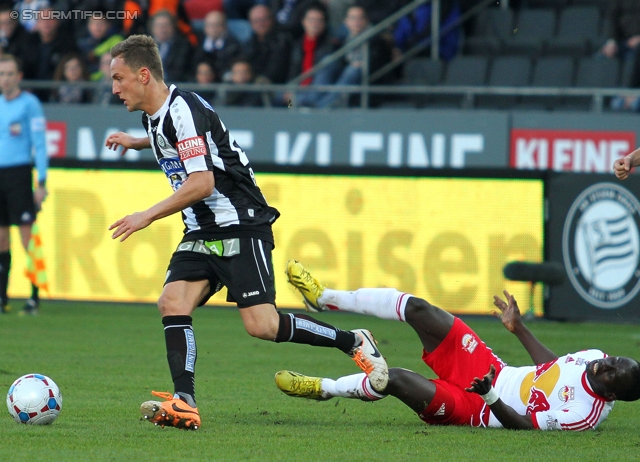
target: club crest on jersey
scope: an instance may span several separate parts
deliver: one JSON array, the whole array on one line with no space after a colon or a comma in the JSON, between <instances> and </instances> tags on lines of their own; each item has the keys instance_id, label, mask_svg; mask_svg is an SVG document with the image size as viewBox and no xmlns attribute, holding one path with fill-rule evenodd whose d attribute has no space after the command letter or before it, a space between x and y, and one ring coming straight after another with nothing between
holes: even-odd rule
<instances>
[{"instance_id":1,"label":"club crest on jersey","mask_svg":"<svg viewBox=\"0 0 640 462\"><path fill-rule=\"evenodd\" d=\"M12 123L9 127L9 131L12 136L17 136L21 134L22 132L22 125L18 122L14 122L16 123Z\"/></svg>"},{"instance_id":2,"label":"club crest on jersey","mask_svg":"<svg viewBox=\"0 0 640 462\"><path fill-rule=\"evenodd\" d=\"M558 397L561 401L565 403L570 400L574 399L575 392L574 391L574 387L570 387L565 385L566 386L561 387L558 392Z\"/></svg>"},{"instance_id":3,"label":"club crest on jersey","mask_svg":"<svg viewBox=\"0 0 640 462\"><path fill-rule=\"evenodd\" d=\"M156 137L157 143L159 147L164 149L167 145L167 143L165 139L162 134L158 133Z\"/></svg>"},{"instance_id":4,"label":"club crest on jersey","mask_svg":"<svg viewBox=\"0 0 640 462\"><path fill-rule=\"evenodd\" d=\"M204 142L204 138L201 136L197 136L182 140L177 142L176 147L181 160L183 161L190 158L206 155L206 150Z\"/></svg>"},{"instance_id":5,"label":"club crest on jersey","mask_svg":"<svg viewBox=\"0 0 640 462\"><path fill-rule=\"evenodd\" d=\"M462 349L470 353L473 353L476 348L478 344L478 341L470 334L468 333L463 336L461 341L462 345Z\"/></svg>"}]
</instances>

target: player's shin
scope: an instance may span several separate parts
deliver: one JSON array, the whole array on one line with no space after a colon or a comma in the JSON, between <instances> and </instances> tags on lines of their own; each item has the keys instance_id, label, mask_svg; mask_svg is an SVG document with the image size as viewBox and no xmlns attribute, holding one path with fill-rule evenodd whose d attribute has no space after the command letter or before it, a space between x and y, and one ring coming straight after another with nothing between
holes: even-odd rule
<instances>
[{"instance_id":1,"label":"player's shin","mask_svg":"<svg viewBox=\"0 0 640 462\"><path fill-rule=\"evenodd\" d=\"M162 320L164 327L168 363L174 385L174 393L192 407L196 407L195 398L195 365L197 357L197 351L195 338L192 326L192 318L189 316L164 316Z\"/></svg>"},{"instance_id":2,"label":"player's shin","mask_svg":"<svg viewBox=\"0 0 640 462\"><path fill-rule=\"evenodd\" d=\"M349 355L359 341L353 332L344 331L326 323L317 320L309 316L301 314L285 313L279 313L279 327L275 342L279 343L284 342L300 343L315 346L332 347L337 348Z\"/></svg>"},{"instance_id":3,"label":"player's shin","mask_svg":"<svg viewBox=\"0 0 640 462\"><path fill-rule=\"evenodd\" d=\"M362 373L341 377L336 380L325 378L322 379L321 385L322 393L328 397L340 397L356 399L360 399L364 401L376 401L388 396L377 392L372 387L367 375Z\"/></svg>"},{"instance_id":4,"label":"player's shin","mask_svg":"<svg viewBox=\"0 0 640 462\"><path fill-rule=\"evenodd\" d=\"M382 288L360 289L353 291L348 291L336 290L325 288L322 297L318 300L330 309L334 309L351 312L369 315L384 319L405 321L405 309L407 300L412 296L392 288Z\"/></svg>"}]
</instances>

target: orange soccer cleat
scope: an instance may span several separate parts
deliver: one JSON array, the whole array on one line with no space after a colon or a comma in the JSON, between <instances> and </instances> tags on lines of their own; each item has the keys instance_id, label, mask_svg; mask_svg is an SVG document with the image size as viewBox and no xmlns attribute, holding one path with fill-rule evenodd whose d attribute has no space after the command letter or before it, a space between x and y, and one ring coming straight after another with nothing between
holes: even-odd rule
<instances>
[{"instance_id":1,"label":"orange soccer cleat","mask_svg":"<svg viewBox=\"0 0 640 462\"><path fill-rule=\"evenodd\" d=\"M166 400L165 402L151 401L143 402L140 408L142 414L145 419L161 427L170 426L182 429L192 430L196 430L200 427L201 421L199 413L197 408L191 406L184 401L167 392L160 392L152 391L152 394Z\"/></svg>"}]
</instances>

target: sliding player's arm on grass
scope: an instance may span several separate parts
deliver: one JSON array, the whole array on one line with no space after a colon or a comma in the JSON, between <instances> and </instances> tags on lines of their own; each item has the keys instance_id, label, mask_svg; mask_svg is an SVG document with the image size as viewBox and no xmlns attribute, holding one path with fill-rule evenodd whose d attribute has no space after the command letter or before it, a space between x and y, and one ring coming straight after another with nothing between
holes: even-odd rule
<instances>
[{"instance_id":1,"label":"sliding player's arm on grass","mask_svg":"<svg viewBox=\"0 0 640 462\"><path fill-rule=\"evenodd\" d=\"M536 428L530 415L523 415L519 414L510 406L506 404L500 399L492 385L495 374L495 367L491 364L490 371L482 378L474 378L474 380L466 391L480 394L490 408L495 417L500 421L504 428L511 429L534 429Z\"/></svg>"},{"instance_id":2,"label":"sliding player's arm on grass","mask_svg":"<svg viewBox=\"0 0 640 462\"><path fill-rule=\"evenodd\" d=\"M499 316L503 324L509 331L515 335L525 348L536 365L543 364L554 360L559 357L539 341L529 330L524 324L515 298L505 290L504 292L507 302L504 301L497 296L494 296L494 304L500 311Z\"/></svg>"}]
</instances>

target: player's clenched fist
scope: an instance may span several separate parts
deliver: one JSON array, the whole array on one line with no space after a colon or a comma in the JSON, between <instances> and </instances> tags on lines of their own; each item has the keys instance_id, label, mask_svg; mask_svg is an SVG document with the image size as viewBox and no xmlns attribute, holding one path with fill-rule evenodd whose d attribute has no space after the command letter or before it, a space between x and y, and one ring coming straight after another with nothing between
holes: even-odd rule
<instances>
[{"instance_id":1,"label":"player's clenched fist","mask_svg":"<svg viewBox=\"0 0 640 462\"><path fill-rule=\"evenodd\" d=\"M629 175L631 168L640 165L640 147L623 158L618 159L614 162L613 167L614 172L617 178L621 180L625 180Z\"/></svg>"}]
</instances>

